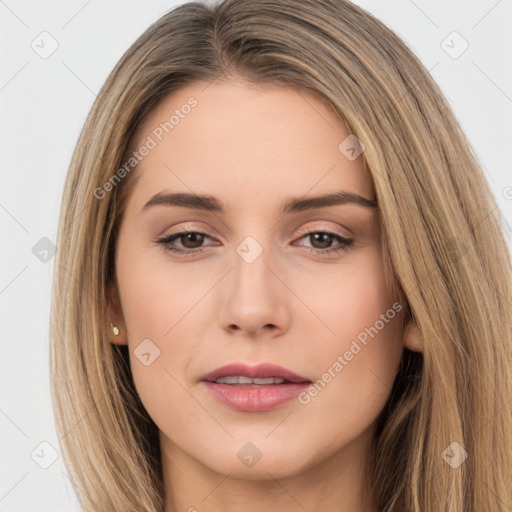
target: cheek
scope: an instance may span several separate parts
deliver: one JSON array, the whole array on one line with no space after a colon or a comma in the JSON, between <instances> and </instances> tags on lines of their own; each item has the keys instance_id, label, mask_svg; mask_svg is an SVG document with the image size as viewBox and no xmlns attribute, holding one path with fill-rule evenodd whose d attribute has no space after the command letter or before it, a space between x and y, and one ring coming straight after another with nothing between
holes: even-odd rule
<instances>
[{"instance_id":1,"label":"cheek","mask_svg":"<svg viewBox=\"0 0 512 512\"><path fill-rule=\"evenodd\" d=\"M315 301L313 306L326 326L324 336L317 338L311 359L316 371L317 380L301 398L301 402L312 417L320 418L325 417L325 411L329 410L329 422L320 422L324 433L329 438L328 432L342 428L347 436L353 436L372 423L381 411L391 391L403 350L401 327L403 305L393 301L386 283L380 251L368 251L354 264L323 279L325 293L321 299L319 295L309 294Z\"/></svg>"},{"instance_id":2,"label":"cheek","mask_svg":"<svg viewBox=\"0 0 512 512\"><path fill-rule=\"evenodd\" d=\"M202 357L198 346L207 318L205 308L208 302L204 297L219 279L210 273L202 275L185 268L177 270L176 265L170 265L162 258L157 262L147 256L147 248L139 252L126 250L117 262L117 274L124 318L127 329L131 368L136 389L145 408L156 423L161 424L171 411L176 409L176 403L182 411L187 410L185 416L189 422L198 412L182 384L186 385L184 376L190 373L191 362Z\"/></svg>"},{"instance_id":3,"label":"cheek","mask_svg":"<svg viewBox=\"0 0 512 512\"><path fill-rule=\"evenodd\" d=\"M176 337L176 331L184 331L183 326L189 327L195 324L201 310L201 298L216 281L215 276L209 275L200 275L190 266L167 262L164 250L152 251L145 247L126 253L117 261L119 286L124 316L131 342L145 338L152 338L161 343Z\"/></svg>"},{"instance_id":4,"label":"cheek","mask_svg":"<svg viewBox=\"0 0 512 512\"><path fill-rule=\"evenodd\" d=\"M317 335L313 338L316 345L321 345L326 351L348 349L351 340L357 337L364 343L365 337L371 339L366 329L375 325L379 333L379 338L386 341L375 347L372 353L378 353L380 347L386 344L399 344L400 320L397 321L403 306L394 302L386 282L381 252L377 247L369 247L348 257L343 264L326 267L322 272L308 273L304 272L302 277L295 278L298 286L293 289L304 299L305 304L313 314L306 317L310 319L311 332L315 329Z\"/></svg>"}]
</instances>

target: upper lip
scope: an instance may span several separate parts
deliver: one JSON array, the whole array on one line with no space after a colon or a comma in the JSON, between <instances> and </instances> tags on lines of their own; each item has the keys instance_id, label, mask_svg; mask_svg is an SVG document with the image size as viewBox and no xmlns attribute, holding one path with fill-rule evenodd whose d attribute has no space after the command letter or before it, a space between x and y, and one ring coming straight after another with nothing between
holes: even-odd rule
<instances>
[{"instance_id":1,"label":"upper lip","mask_svg":"<svg viewBox=\"0 0 512 512\"><path fill-rule=\"evenodd\" d=\"M218 368L211 372L201 376L201 380L205 381L214 382L221 377L230 376L242 376L250 378L268 378L272 377L276 378L280 378L293 383L312 382L305 377L298 375L287 369L271 363L263 363L253 366L249 366L243 363L233 363Z\"/></svg>"}]
</instances>

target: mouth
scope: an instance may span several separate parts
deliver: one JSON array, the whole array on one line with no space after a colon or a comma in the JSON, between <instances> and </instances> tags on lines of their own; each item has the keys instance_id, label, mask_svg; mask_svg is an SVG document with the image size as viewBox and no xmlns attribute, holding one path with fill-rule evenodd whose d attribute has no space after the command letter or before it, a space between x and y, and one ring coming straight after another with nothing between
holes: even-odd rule
<instances>
[{"instance_id":1,"label":"mouth","mask_svg":"<svg viewBox=\"0 0 512 512\"><path fill-rule=\"evenodd\" d=\"M277 408L291 400L312 383L309 379L277 365L266 363L251 367L241 363L234 363L217 369L200 377L212 397L222 404L238 411L253 412L262 412Z\"/></svg>"},{"instance_id":2,"label":"mouth","mask_svg":"<svg viewBox=\"0 0 512 512\"><path fill-rule=\"evenodd\" d=\"M279 384L290 383L291 382L281 378L250 378L242 376L224 376L226 377L221 377L215 380L215 383L220 384L224 384L245 387L259 387Z\"/></svg>"},{"instance_id":3,"label":"mouth","mask_svg":"<svg viewBox=\"0 0 512 512\"><path fill-rule=\"evenodd\" d=\"M270 363L263 363L252 367L242 363L233 363L219 368L202 376L201 380L209 382L216 382L231 385L268 385L288 383L312 383L308 378L298 375L291 371L283 367Z\"/></svg>"}]
</instances>

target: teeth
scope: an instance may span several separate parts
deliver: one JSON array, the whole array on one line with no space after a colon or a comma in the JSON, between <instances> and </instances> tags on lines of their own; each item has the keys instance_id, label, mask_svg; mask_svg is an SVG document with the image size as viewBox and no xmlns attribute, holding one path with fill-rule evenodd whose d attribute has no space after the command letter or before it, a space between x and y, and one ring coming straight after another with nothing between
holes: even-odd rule
<instances>
[{"instance_id":1,"label":"teeth","mask_svg":"<svg viewBox=\"0 0 512 512\"><path fill-rule=\"evenodd\" d=\"M278 378L253 378L255 379L250 379L255 383L253 384L264 385L275 384L279 384L284 382L284 379Z\"/></svg>"},{"instance_id":2,"label":"teeth","mask_svg":"<svg viewBox=\"0 0 512 512\"><path fill-rule=\"evenodd\" d=\"M234 385L247 384L266 385L279 384L283 383L285 380L281 378L250 378L243 376L226 376L220 378L216 380L217 383L230 384Z\"/></svg>"}]
</instances>

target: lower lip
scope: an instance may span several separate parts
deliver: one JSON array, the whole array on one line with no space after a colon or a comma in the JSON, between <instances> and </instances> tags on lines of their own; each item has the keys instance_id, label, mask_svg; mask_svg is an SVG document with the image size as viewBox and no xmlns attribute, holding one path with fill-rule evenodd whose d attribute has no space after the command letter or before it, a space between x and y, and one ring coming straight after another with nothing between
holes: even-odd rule
<instances>
[{"instance_id":1,"label":"lower lip","mask_svg":"<svg viewBox=\"0 0 512 512\"><path fill-rule=\"evenodd\" d=\"M259 412L271 410L290 401L298 395L308 387L311 383L301 383L277 384L268 386L252 387L246 387L203 381L211 395L220 402L236 410L250 412Z\"/></svg>"}]
</instances>

